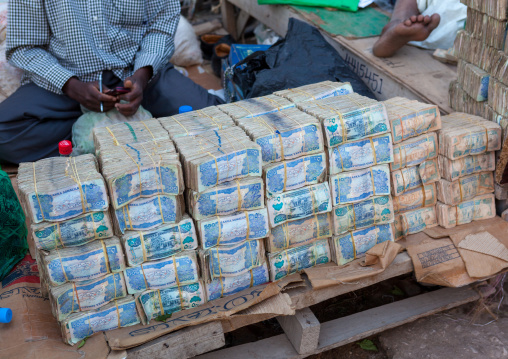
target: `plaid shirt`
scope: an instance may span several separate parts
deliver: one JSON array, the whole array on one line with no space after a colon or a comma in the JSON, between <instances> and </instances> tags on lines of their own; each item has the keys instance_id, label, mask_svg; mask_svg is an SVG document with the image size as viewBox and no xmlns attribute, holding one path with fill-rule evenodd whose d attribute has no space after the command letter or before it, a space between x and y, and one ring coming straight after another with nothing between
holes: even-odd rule
<instances>
[{"instance_id":1,"label":"plaid shirt","mask_svg":"<svg viewBox=\"0 0 508 359\"><path fill-rule=\"evenodd\" d=\"M179 21L180 5L179 0L9 0L8 27L6 56L11 64L24 70L22 84L32 82L45 89L61 94L61 89L69 79L74 76L85 82L98 81L103 70L113 70L116 76L123 80L133 74L137 69L152 65L154 75L167 63L174 51L174 35Z\"/></svg>"}]
</instances>

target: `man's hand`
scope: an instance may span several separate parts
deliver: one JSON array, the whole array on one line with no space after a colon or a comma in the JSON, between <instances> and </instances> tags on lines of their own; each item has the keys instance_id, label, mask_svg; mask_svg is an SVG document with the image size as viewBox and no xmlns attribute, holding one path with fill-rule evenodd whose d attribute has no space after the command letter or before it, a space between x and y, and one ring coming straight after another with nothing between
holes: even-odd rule
<instances>
[{"instance_id":1,"label":"man's hand","mask_svg":"<svg viewBox=\"0 0 508 359\"><path fill-rule=\"evenodd\" d=\"M124 87L132 89L129 93L119 96L119 99L129 102L128 104L122 103L117 103L115 106L119 112L126 116L131 116L135 114L139 107L143 99L143 92L152 76L152 67L144 67L139 69L130 77L125 79Z\"/></svg>"},{"instance_id":2,"label":"man's hand","mask_svg":"<svg viewBox=\"0 0 508 359\"><path fill-rule=\"evenodd\" d=\"M69 97L77 101L86 108L92 111L101 112L100 103L103 102L103 111L105 112L114 108L118 100L117 97L104 94L104 92L108 90L104 85L102 90L103 92L99 91L99 86L97 82L83 82L74 77L67 81L62 90Z\"/></svg>"}]
</instances>

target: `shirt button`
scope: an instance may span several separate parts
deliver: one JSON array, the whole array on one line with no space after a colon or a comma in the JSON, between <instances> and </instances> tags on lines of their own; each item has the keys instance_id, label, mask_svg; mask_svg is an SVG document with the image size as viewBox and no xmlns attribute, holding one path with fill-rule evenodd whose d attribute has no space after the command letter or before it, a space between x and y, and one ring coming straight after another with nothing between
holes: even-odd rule
<instances>
[{"instance_id":1,"label":"shirt button","mask_svg":"<svg viewBox=\"0 0 508 359\"><path fill-rule=\"evenodd\" d=\"M107 67L107 70L111 71L111 67Z\"/></svg>"},{"instance_id":2,"label":"shirt button","mask_svg":"<svg viewBox=\"0 0 508 359\"><path fill-rule=\"evenodd\" d=\"M101 50L103 46L101 45L98 46Z\"/></svg>"},{"instance_id":3,"label":"shirt button","mask_svg":"<svg viewBox=\"0 0 508 359\"><path fill-rule=\"evenodd\" d=\"M98 20L98 17L97 16L93 16L93 20L96 21Z\"/></svg>"}]
</instances>

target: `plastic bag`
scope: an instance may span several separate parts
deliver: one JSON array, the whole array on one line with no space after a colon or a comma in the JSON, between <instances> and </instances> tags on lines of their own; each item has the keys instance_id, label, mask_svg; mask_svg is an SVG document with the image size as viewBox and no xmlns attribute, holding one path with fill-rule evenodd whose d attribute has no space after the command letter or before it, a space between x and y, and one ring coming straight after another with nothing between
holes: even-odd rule
<instances>
[{"instance_id":1,"label":"plastic bag","mask_svg":"<svg viewBox=\"0 0 508 359\"><path fill-rule=\"evenodd\" d=\"M199 42L192 26L183 16L180 16L180 20L176 31L174 40L175 46L175 51L170 60L171 63L175 65L184 67L194 65L201 64L203 60Z\"/></svg>"},{"instance_id":2,"label":"plastic bag","mask_svg":"<svg viewBox=\"0 0 508 359\"><path fill-rule=\"evenodd\" d=\"M21 259L24 258L28 249L28 245L26 240L27 236L27 230L25 220L25 216L20 203L12 185L10 178L6 172L0 170L0 249L0 282Z\"/></svg>"},{"instance_id":3,"label":"plastic bag","mask_svg":"<svg viewBox=\"0 0 508 359\"><path fill-rule=\"evenodd\" d=\"M140 106L137 112L133 116L127 117L123 115L115 109L113 109L105 113L94 112L85 110L86 112L77 119L72 128L72 141L74 146L72 156L90 153L95 153L93 137L93 128L104 127L119 123L137 121L152 119L152 114Z\"/></svg>"},{"instance_id":4,"label":"plastic bag","mask_svg":"<svg viewBox=\"0 0 508 359\"><path fill-rule=\"evenodd\" d=\"M292 18L289 20L288 31L286 37L264 51L257 51L235 65L227 69L224 75L227 81L231 81L242 90L243 98L252 98L267 95L280 90L297 87L327 80L343 82L350 82L354 91L362 95L375 99L374 95L361 79L354 73L336 51L323 37L318 29L302 21ZM227 93L225 98L229 101L234 95Z\"/></svg>"}]
</instances>

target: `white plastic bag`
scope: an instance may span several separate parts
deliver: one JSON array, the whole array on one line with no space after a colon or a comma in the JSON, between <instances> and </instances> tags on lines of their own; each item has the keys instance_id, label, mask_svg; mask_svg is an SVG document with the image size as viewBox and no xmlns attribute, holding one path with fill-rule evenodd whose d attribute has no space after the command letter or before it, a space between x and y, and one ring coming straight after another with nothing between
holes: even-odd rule
<instances>
[{"instance_id":1,"label":"white plastic bag","mask_svg":"<svg viewBox=\"0 0 508 359\"><path fill-rule=\"evenodd\" d=\"M123 115L115 109L113 109L105 113L92 112L85 109L85 113L79 117L72 127L73 156L91 153L95 153L93 137L93 128L104 127L119 123L148 120L152 118L152 114L140 106L137 112L132 116L127 117Z\"/></svg>"},{"instance_id":2,"label":"white plastic bag","mask_svg":"<svg viewBox=\"0 0 508 359\"><path fill-rule=\"evenodd\" d=\"M175 43L175 50L174 54L170 60L172 64L183 67L200 64L203 62L200 46L193 28L191 24L182 16L180 16L180 20L176 31L174 43Z\"/></svg>"}]
</instances>

